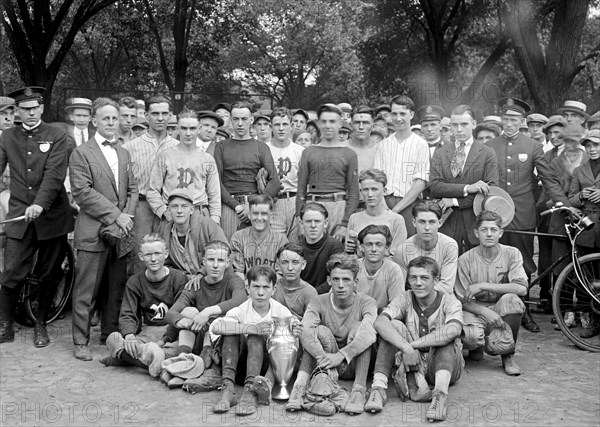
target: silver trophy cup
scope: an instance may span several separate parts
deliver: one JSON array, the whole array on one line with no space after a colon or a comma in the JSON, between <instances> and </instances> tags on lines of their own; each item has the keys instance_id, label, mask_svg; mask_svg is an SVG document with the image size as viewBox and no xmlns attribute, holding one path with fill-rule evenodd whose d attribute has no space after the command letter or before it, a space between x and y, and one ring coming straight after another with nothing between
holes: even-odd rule
<instances>
[{"instance_id":1,"label":"silver trophy cup","mask_svg":"<svg viewBox=\"0 0 600 427\"><path fill-rule=\"evenodd\" d=\"M270 362L275 379L275 383L272 390L272 398L276 400L289 400L291 394L287 389L288 383L292 376L296 361L298 349L298 338L293 335L291 325L292 316L287 317L272 317L274 324L274 329L272 334L267 341L267 347Z\"/></svg>"}]
</instances>

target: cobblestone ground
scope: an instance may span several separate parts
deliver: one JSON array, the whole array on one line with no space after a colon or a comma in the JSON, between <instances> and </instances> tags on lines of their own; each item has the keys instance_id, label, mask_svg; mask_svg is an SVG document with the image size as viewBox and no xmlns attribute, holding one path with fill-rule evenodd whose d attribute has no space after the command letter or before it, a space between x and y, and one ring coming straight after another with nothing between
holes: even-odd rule
<instances>
[{"instance_id":1,"label":"cobblestone ground","mask_svg":"<svg viewBox=\"0 0 600 427\"><path fill-rule=\"evenodd\" d=\"M99 331L95 327L91 344L94 362L81 362L73 358L69 316L49 326L52 344L44 349L35 349L32 344L32 328L23 328L17 334L15 342L0 345L0 396L2 425L51 425L70 426L93 425L247 425L254 426L299 425L415 425L427 423L424 416L429 404L400 402L393 387L389 391L389 401L380 415L364 414L353 417L342 413L329 418L319 418L307 413L287 414L280 403L262 407L256 414L248 417L237 417L233 412L221 415L213 414L211 408L218 396L218 392L191 395L181 390L170 390L139 368L105 367L98 362L98 358L107 351L99 345ZM524 373L518 377L508 377L503 373L500 357L485 356L482 362L467 362L465 371L459 383L450 388L447 425L600 425L600 355L583 351L575 347L550 324L550 316L536 315L542 329L538 335L523 330L518 344L516 360Z\"/></svg>"}]
</instances>

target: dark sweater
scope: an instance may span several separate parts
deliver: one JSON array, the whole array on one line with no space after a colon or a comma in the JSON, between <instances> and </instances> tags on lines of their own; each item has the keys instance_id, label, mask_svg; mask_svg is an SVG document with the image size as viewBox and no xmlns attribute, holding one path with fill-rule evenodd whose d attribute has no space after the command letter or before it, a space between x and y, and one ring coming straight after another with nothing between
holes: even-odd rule
<instances>
[{"instance_id":1,"label":"dark sweater","mask_svg":"<svg viewBox=\"0 0 600 427\"><path fill-rule=\"evenodd\" d=\"M221 182L221 201L233 210L240 203L230 195L234 194L257 194L258 190L256 176L261 168L267 169L268 175L268 182L265 190L266 194L274 198L279 191L280 183L278 174L270 150L266 144L255 139L243 140L231 139L215 145L214 156Z\"/></svg>"},{"instance_id":2,"label":"dark sweater","mask_svg":"<svg viewBox=\"0 0 600 427\"><path fill-rule=\"evenodd\" d=\"M152 282L145 276L145 271L134 275L127 281L122 303L119 321L119 327L120 333L124 336L131 334L137 334L141 331L142 325L142 320L145 325L156 326L162 326L167 324L166 318L154 321L152 319L157 313L150 308L154 304L158 306L163 303L170 308L180 296L184 287L188 280L186 275L179 270L173 269L169 269L169 274L159 282Z\"/></svg>"},{"instance_id":3,"label":"dark sweater","mask_svg":"<svg viewBox=\"0 0 600 427\"><path fill-rule=\"evenodd\" d=\"M310 146L303 151L298 172L298 189L296 203L296 213L298 214L306 201L306 194L328 194L341 192L346 193L346 205L341 225L347 226L350 215L356 211L359 202L358 185L358 163L356 153L348 147L334 147Z\"/></svg>"},{"instance_id":4,"label":"dark sweater","mask_svg":"<svg viewBox=\"0 0 600 427\"><path fill-rule=\"evenodd\" d=\"M304 250L305 259L307 264L301 275L301 279L307 282L317 289L318 294L322 294L328 292L330 288L327 282L327 278L328 274L326 264L331 255L344 252L344 245L337 239L325 234L321 240L313 244L307 243L305 237L300 238L300 242Z\"/></svg>"},{"instance_id":5,"label":"dark sweater","mask_svg":"<svg viewBox=\"0 0 600 427\"><path fill-rule=\"evenodd\" d=\"M205 278L202 279L198 291L189 290L184 290L180 296L170 309L165 317L166 322L175 327L177 322L183 318L181 311L187 307L194 307L201 311L208 307L215 305L219 306L223 315L228 311L246 301L247 297L243 280L233 272L227 270L222 280L215 284L211 284L207 283Z\"/></svg>"}]
</instances>

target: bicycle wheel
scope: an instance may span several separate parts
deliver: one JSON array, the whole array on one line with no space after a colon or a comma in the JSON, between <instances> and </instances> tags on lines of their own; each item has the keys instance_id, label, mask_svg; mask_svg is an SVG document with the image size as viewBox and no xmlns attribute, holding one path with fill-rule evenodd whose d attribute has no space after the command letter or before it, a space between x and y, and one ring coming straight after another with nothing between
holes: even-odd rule
<instances>
[{"instance_id":1,"label":"bicycle wheel","mask_svg":"<svg viewBox=\"0 0 600 427\"><path fill-rule=\"evenodd\" d=\"M553 310L558 325L569 340L582 349L594 352L600 352L600 305L582 284L577 277L573 263L570 263L561 273L556 282L553 293ZM600 254L590 254L580 258L581 271L595 296L600 300ZM565 320L566 313L572 313L581 317L576 327L569 327ZM582 322L592 326L597 332L594 336L587 338L580 337L585 329L581 326Z\"/></svg>"},{"instance_id":2,"label":"bicycle wheel","mask_svg":"<svg viewBox=\"0 0 600 427\"><path fill-rule=\"evenodd\" d=\"M52 304L48 312L47 323L51 323L58 318L64 309L71 295L74 282L74 258L72 248L68 245L65 256L62 264L63 276L57 287ZM26 292L26 297L24 301L25 310L28 318L32 321L35 321L39 305L39 285L32 280L28 280L28 284L24 285L30 287Z\"/></svg>"}]
</instances>

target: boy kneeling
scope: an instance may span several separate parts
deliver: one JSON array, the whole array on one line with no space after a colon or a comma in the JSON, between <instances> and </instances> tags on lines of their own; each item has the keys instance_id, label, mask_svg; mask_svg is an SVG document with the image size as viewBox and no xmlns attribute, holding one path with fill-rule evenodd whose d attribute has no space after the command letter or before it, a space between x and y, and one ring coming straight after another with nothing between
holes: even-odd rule
<instances>
[{"instance_id":1,"label":"boy kneeling","mask_svg":"<svg viewBox=\"0 0 600 427\"><path fill-rule=\"evenodd\" d=\"M408 264L407 275L411 290L393 299L376 320L375 327L380 337L371 393L365 409L371 412L380 412L387 399L386 393L388 376L395 361L398 368L394 376L398 393L402 400L409 399L415 401L432 401L425 417L431 421L440 421L446 418L446 403L449 385L457 381L461 376L464 363L460 338L463 324L462 307L456 297L434 289L439 279L439 268L436 262L428 257L417 257ZM434 384L433 395L430 391L429 384Z\"/></svg>"},{"instance_id":2,"label":"boy kneeling","mask_svg":"<svg viewBox=\"0 0 600 427\"><path fill-rule=\"evenodd\" d=\"M210 330L211 334L220 335L222 360L222 386L220 398L213 407L215 413L224 413L237 404L236 415L249 415L255 413L259 403L267 405L271 402L271 390L274 378L270 368L266 344L266 339L271 335L273 328L272 317L293 317L289 309L271 298L277 281L277 275L271 267L264 265L252 267L248 272L246 289L250 299L227 312L226 316L216 319L211 325ZM234 385L236 381L236 373L245 371L244 389L241 399L237 400ZM299 334L299 328L294 325L294 334Z\"/></svg>"}]
</instances>

